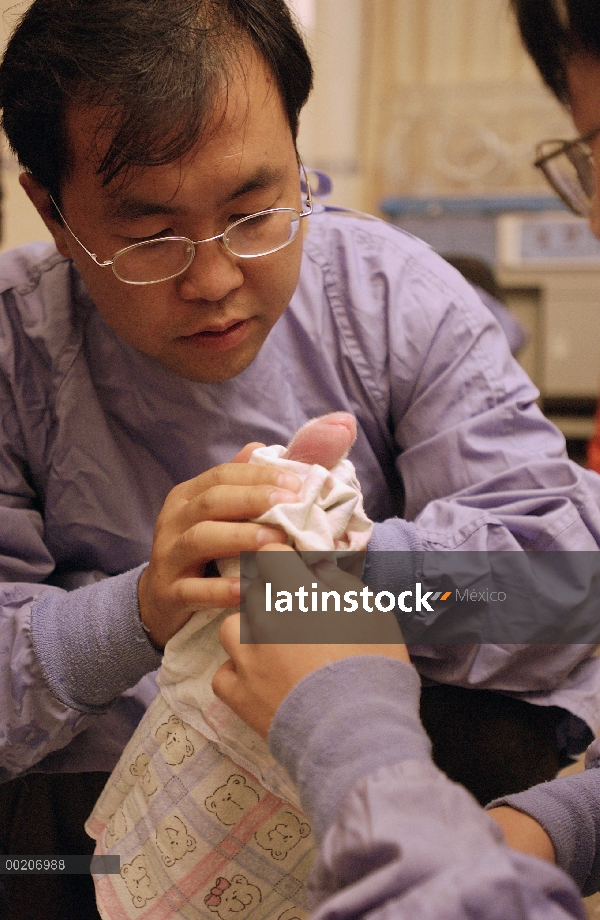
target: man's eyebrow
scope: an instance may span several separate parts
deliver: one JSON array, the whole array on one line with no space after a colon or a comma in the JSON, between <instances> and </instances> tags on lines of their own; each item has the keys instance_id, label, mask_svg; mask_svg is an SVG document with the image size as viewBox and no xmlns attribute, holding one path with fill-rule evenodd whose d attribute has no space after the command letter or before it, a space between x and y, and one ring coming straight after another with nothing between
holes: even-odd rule
<instances>
[{"instance_id":1,"label":"man's eyebrow","mask_svg":"<svg viewBox=\"0 0 600 920\"><path fill-rule=\"evenodd\" d=\"M169 216L181 214L182 209L172 204L149 201L131 196L115 197L110 206L109 218L126 222L153 216ZM223 197L219 204L223 205L236 200L251 192L274 186L286 178L286 172L282 169L270 166L262 166L254 174L244 181L229 194Z\"/></svg>"},{"instance_id":2,"label":"man's eyebrow","mask_svg":"<svg viewBox=\"0 0 600 920\"><path fill-rule=\"evenodd\" d=\"M109 209L109 218L124 222L133 221L141 218L153 216L170 216L179 212L181 210L172 205L159 203L131 197L124 197L114 200Z\"/></svg>"},{"instance_id":3,"label":"man's eyebrow","mask_svg":"<svg viewBox=\"0 0 600 920\"><path fill-rule=\"evenodd\" d=\"M284 169L266 165L261 167L248 179L242 183L229 195L223 200L223 204L230 201L234 201L248 193L273 186L287 178Z\"/></svg>"}]
</instances>

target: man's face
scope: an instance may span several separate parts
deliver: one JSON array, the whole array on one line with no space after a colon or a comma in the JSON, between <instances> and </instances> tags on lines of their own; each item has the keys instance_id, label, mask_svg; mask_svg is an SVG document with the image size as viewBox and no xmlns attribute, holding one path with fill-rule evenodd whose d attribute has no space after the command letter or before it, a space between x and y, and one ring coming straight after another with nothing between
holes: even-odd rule
<instances>
[{"instance_id":1,"label":"man's face","mask_svg":"<svg viewBox=\"0 0 600 920\"><path fill-rule=\"evenodd\" d=\"M600 60L590 55L577 55L572 57L567 66L567 72L572 115L578 133L583 137L600 126ZM593 154L595 181L595 192L591 205L590 227L595 235L600 239L600 134L589 142Z\"/></svg>"},{"instance_id":2,"label":"man's face","mask_svg":"<svg viewBox=\"0 0 600 920\"><path fill-rule=\"evenodd\" d=\"M103 189L96 170L102 151L90 146L100 115L96 109L72 108L67 123L73 167L61 190L61 210L74 233L101 262L112 258L117 251L138 241L161 235L179 235L196 241L221 233L228 224L245 215L273 207L301 208L300 184L294 142L275 81L265 64L254 55L248 55L246 68L235 70L230 79L226 102L216 108L212 122L194 148L180 160L163 166L135 169L123 184L119 177ZM146 286L127 285L116 278L110 267L99 268L63 227L52 228L59 250L73 259L102 317L123 340L187 379L214 383L236 376L253 361L271 329L288 304L298 281L302 248L301 234L286 248L268 256L241 260L228 253L218 241L200 244L190 268L175 279Z\"/></svg>"}]
</instances>

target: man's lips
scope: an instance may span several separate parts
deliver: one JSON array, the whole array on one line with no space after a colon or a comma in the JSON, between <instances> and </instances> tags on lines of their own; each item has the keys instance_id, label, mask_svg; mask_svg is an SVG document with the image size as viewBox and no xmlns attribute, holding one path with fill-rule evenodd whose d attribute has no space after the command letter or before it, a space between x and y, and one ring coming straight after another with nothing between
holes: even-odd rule
<instances>
[{"instance_id":1,"label":"man's lips","mask_svg":"<svg viewBox=\"0 0 600 920\"><path fill-rule=\"evenodd\" d=\"M212 325L195 333L181 337L182 341L191 343L200 347L213 348L217 349L233 347L241 342L250 331L250 319L243 319L222 325Z\"/></svg>"},{"instance_id":2,"label":"man's lips","mask_svg":"<svg viewBox=\"0 0 600 920\"><path fill-rule=\"evenodd\" d=\"M218 325L210 326L191 335L206 335L210 336L215 335L223 335L246 321L244 320L239 320L237 321L230 322L224 325Z\"/></svg>"}]
</instances>

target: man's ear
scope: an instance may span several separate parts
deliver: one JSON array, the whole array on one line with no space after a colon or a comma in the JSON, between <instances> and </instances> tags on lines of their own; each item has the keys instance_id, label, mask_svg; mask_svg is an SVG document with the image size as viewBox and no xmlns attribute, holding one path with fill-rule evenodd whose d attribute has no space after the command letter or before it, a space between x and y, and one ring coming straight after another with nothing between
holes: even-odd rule
<instances>
[{"instance_id":1,"label":"man's ear","mask_svg":"<svg viewBox=\"0 0 600 920\"><path fill-rule=\"evenodd\" d=\"M19 177L19 182L41 217L54 239L57 248L64 257L71 258L71 253L68 244L70 240L66 228L56 219L49 194L28 172L22 172Z\"/></svg>"}]
</instances>

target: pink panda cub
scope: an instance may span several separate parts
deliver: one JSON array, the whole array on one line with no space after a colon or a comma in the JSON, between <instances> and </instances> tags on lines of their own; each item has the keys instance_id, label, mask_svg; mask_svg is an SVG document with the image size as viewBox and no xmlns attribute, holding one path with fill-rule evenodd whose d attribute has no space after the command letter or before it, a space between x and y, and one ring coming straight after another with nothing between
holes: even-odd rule
<instances>
[{"instance_id":1,"label":"pink panda cub","mask_svg":"<svg viewBox=\"0 0 600 920\"><path fill-rule=\"evenodd\" d=\"M359 551L364 549L372 532L372 525L364 512L360 487L353 466L346 458L357 434L356 420L349 412L336 412L311 420L299 429L287 448L276 446L256 448L248 462L266 465L275 465L295 474L303 481L298 504L278 504L255 521L280 527L287 534L289 543L298 551Z\"/></svg>"},{"instance_id":2,"label":"pink panda cub","mask_svg":"<svg viewBox=\"0 0 600 920\"><path fill-rule=\"evenodd\" d=\"M339 411L310 420L301 427L291 440L282 458L311 465L317 464L329 470L347 456L356 438L357 431L355 418L350 413Z\"/></svg>"}]
</instances>

